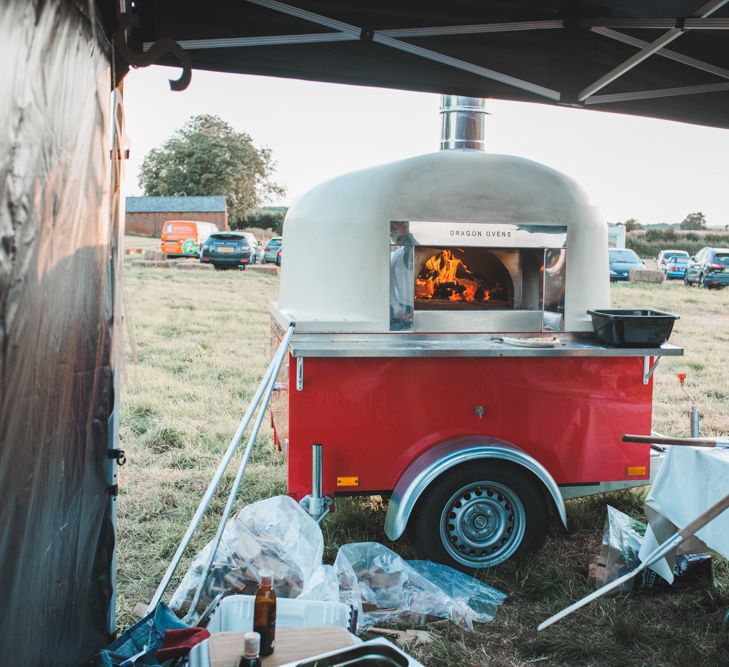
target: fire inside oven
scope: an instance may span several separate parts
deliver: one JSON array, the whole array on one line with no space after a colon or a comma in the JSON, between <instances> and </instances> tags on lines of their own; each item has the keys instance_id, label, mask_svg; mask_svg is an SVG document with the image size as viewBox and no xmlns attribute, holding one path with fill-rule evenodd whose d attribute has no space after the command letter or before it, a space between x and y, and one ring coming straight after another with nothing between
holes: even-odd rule
<instances>
[{"instance_id":1,"label":"fire inside oven","mask_svg":"<svg viewBox=\"0 0 729 667\"><path fill-rule=\"evenodd\" d=\"M505 249L442 247L416 247L414 259L414 310L481 310L512 309L526 307L539 307L539 295L543 270L543 253ZM529 305L523 303L525 298L523 285L534 285L531 295L526 295ZM516 285L512 274L519 277ZM527 281L519 280L523 275Z\"/></svg>"}]
</instances>

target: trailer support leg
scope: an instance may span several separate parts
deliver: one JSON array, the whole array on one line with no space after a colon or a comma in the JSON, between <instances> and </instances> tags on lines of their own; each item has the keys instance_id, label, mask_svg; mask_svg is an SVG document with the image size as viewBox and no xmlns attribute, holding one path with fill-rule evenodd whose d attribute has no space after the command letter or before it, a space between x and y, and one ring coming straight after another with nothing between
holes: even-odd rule
<instances>
[{"instance_id":1,"label":"trailer support leg","mask_svg":"<svg viewBox=\"0 0 729 667\"><path fill-rule=\"evenodd\" d=\"M333 503L331 499L323 495L323 446L317 443L312 445L312 492L301 500L300 505L319 523L329 511Z\"/></svg>"}]
</instances>

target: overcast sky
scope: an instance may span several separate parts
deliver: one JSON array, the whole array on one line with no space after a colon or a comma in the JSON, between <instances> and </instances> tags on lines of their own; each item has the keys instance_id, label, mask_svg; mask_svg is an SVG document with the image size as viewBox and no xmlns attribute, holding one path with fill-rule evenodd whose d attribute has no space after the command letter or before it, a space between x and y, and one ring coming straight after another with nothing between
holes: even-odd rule
<instances>
[{"instance_id":1,"label":"overcast sky","mask_svg":"<svg viewBox=\"0 0 729 667\"><path fill-rule=\"evenodd\" d=\"M287 204L316 184L345 172L437 150L440 128L438 95L270 78L194 71L190 88L180 93L170 91L167 79L178 77L178 70L154 67L132 71L127 78L125 98L127 128L131 141L131 157L127 165L127 194L142 194L137 177L142 158L152 148L160 145L191 116L204 113L217 114L237 129L249 133L256 145L271 147L277 166L275 179L288 189L285 199L270 204ZM632 217L646 224L680 222L688 212L703 211L712 227L729 224L729 131L613 114L492 100L488 102L487 141L488 151L526 157L553 167L579 181L607 221L623 221Z\"/></svg>"}]
</instances>

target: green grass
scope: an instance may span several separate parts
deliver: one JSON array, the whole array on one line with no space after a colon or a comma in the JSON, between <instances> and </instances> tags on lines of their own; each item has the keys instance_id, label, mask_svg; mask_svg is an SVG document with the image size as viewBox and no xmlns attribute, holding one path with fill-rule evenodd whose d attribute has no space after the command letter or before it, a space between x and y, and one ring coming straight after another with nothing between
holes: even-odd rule
<instances>
[{"instance_id":1,"label":"green grass","mask_svg":"<svg viewBox=\"0 0 729 667\"><path fill-rule=\"evenodd\" d=\"M123 378L121 438L129 463L120 469L119 536L119 625L131 624L134 605L151 597L268 362L270 345L268 301L276 296L277 278L251 271L218 273L126 268L126 359ZM715 559L716 586L677 593L620 595L602 600L540 634L535 633L537 623L588 592L585 569L600 543L607 502L635 516L642 516L642 492L574 500L568 503L570 530L566 534L555 527L541 552L479 573L480 578L509 595L494 621L468 634L446 621L427 626L435 640L410 650L426 665L576 665L716 665L729 663L729 641L720 631L723 612L729 608L729 566L720 558ZM688 435L688 403L679 390L675 374L683 369L704 413L702 429L705 434L729 433L729 293L686 288L679 282L653 286L617 285L613 288L614 307L649 306L681 314L671 341L687 348L684 358L664 358L655 375L655 429L673 435ZM341 544L374 539L394 548L406 557L413 557L412 545L407 540L391 545L382 532L386 504L379 498L338 500L337 510L324 521L325 560L331 562ZM239 498L239 506L286 491L283 456L273 449L271 431L265 423ZM177 573L181 577L195 552L212 536L235 470L236 459Z\"/></svg>"}]
</instances>

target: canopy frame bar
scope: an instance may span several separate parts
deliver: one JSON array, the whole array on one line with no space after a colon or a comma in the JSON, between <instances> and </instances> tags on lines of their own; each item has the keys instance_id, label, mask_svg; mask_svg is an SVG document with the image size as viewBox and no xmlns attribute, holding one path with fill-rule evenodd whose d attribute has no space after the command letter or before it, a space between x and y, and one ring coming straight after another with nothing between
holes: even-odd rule
<instances>
[{"instance_id":1,"label":"canopy frame bar","mask_svg":"<svg viewBox=\"0 0 729 667\"><path fill-rule=\"evenodd\" d=\"M274 0L246 0L247 2L325 26L349 35L356 39L365 39L430 60L517 88L557 101L561 99L560 92L480 66L437 52L405 42L378 31L371 31L368 35L364 29L318 14Z\"/></svg>"},{"instance_id":2,"label":"canopy frame bar","mask_svg":"<svg viewBox=\"0 0 729 667\"><path fill-rule=\"evenodd\" d=\"M265 46L287 45L335 42L355 41L360 38L341 32L324 32L320 33L277 35L270 35L224 38L179 40L180 46L186 50L207 49L217 49ZM153 42L145 42L142 47L145 51L152 47Z\"/></svg>"},{"instance_id":3,"label":"canopy frame bar","mask_svg":"<svg viewBox=\"0 0 729 667\"><path fill-rule=\"evenodd\" d=\"M181 47L188 50L219 48L234 48L258 46L304 44L360 40L360 36L338 31L332 32L298 34L253 36L243 37L204 39L177 40ZM557 29L564 27L563 20L539 20L535 21L507 22L498 23L390 29L378 30L379 34L391 37L430 37L443 36ZM143 51L149 50L154 42L144 42Z\"/></svg>"},{"instance_id":4,"label":"canopy frame bar","mask_svg":"<svg viewBox=\"0 0 729 667\"><path fill-rule=\"evenodd\" d=\"M682 35L684 31L683 27L674 27L643 48L627 60L581 91L578 95L578 101L583 103L594 94L619 78L639 64L662 49ZM699 9L694 16L701 19L707 18L729 1L729 0L711 0Z\"/></svg>"},{"instance_id":5,"label":"canopy frame bar","mask_svg":"<svg viewBox=\"0 0 729 667\"><path fill-rule=\"evenodd\" d=\"M391 37L402 38L440 36L523 31L553 29L564 28L564 20L543 20L464 25L392 29L377 30L379 34Z\"/></svg>"},{"instance_id":6,"label":"canopy frame bar","mask_svg":"<svg viewBox=\"0 0 729 667\"><path fill-rule=\"evenodd\" d=\"M675 28L683 30L729 30L729 18L680 18L656 19L634 18L615 18L603 19L580 20L580 24L586 27L599 27L641 29L671 29Z\"/></svg>"},{"instance_id":7,"label":"canopy frame bar","mask_svg":"<svg viewBox=\"0 0 729 667\"><path fill-rule=\"evenodd\" d=\"M631 101L676 96L729 91L729 82L680 87L650 90L598 95L593 96L585 100L585 105L596 105L616 102Z\"/></svg>"},{"instance_id":8,"label":"canopy frame bar","mask_svg":"<svg viewBox=\"0 0 729 667\"><path fill-rule=\"evenodd\" d=\"M675 61L705 72L710 73L722 78L729 79L729 70L718 66L713 65L669 49L663 49L655 54ZM649 43L638 38L608 28L594 27L591 31L602 36L639 48L646 47Z\"/></svg>"}]
</instances>

